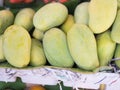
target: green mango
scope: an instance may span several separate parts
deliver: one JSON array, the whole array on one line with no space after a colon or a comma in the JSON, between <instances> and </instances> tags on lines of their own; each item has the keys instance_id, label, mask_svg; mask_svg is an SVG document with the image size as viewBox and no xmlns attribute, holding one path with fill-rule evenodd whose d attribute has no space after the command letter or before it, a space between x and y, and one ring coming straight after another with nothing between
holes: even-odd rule
<instances>
[{"instance_id":1,"label":"green mango","mask_svg":"<svg viewBox=\"0 0 120 90\"><path fill-rule=\"evenodd\" d=\"M36 28L42 31L46 31L51 28L57 26L61 25L66 19L68 15L68 10L66 6L60 3L54 2L55 3L50 3L45 5L38 10L35 14L33 19L33 23L35 27Z\"/></svg>"},{"instance_id":2,"label":"green mango","mask_svg":"<svg viewBox=\"0 0 120 90\"><path fill-rule=\"evenodd\" d=\"M3 34L5 30L8 26L12 25L14 21L14 14L9 10L0 10L0 34Z\"/></svg>"},{"instance_id":3,"label":"green mango","mask_svg":"<svg viewBox=\"0 0 120 90\"><path fill-rule=\"evenodd\" d=\"M117 0L108 0L110 1L106 0L91 0L89 4L89 26L93 32L97 34L100 33L101 33L109 29L113 23L115 19L117 12Z\"/></svg>"},{"instance_id":4,"label":"green mango","mask_svg":"<svg viewBox=\"0 0 120 90\"><path fill-rule=\"evenodd\" d=\"M116 47L115 51L114 58L120 58L120 44L117 44ZM115 63L120 69L120 60L116 60Z\"/></svg>"},{"instance_id":5,"label":"green mango","mask_svg":"<svg viewBox=\"0 0 120 90\"><path fill-rule=\"evenodd\" d=\"M88 10L89 2L83 2L79 4L78 4L76 8L75 9L74 15L75 23L80 23L88 25L89 18L89 14Z\"/></svg>"},{"instance_id":6,"label":"green mango","mask_svg":"<svg viewBox=\"0 0 120 90\"><path fill-rule=\"evenodd\" d=\"M95 38L93 33L87 25L83 24L74 24L72 28L68 31L67 35L67 39L68 45L71 55L73 58L73 59L78 66L83 69L88 70L92 70L99 66L99 62L97 54L97 48Z\"/></svg>"},{"instance_id":7,"label":"green mango","mask_svg":"<svg viewBox=\"0 0 120 90\"><path fill-rule=\"evenodd\" d=\"M116 43L120 43L120 10L118 10L115 21L114 21L111 32L111 36L112 40L116 42Z\"/></svg>"},{"instance_id":8,"label":"green mango","mask_svg":"<svg viewBox=\"0 0 120 90\"><path fill-rule=\"evenodd\" d=\"M100 66L104 66L108 65L114 54L115 49L116 47L116 43L111 39L110 32L111 34L110 30L108 30L100 34L96 35L97 48L99 60L100 62Z\"/></svg>"},{"instance_id":9,"label":"green mango","mask_svg":"<svg viewBox=\"0 0 120 90\"><path fill-rule=\"evenodd\" d=\"M31 50L30 61L30 65L33 66L39 66L47 64L46 63L46 58L44 53L42 44L39 40L32 38L31 46Z\"/></svg>"},{"instance_id":10,"label":"green mango","mask_svg":"<svg viewBox=\"0 0 120 90\"><path fill-rule=\"evenodd\" d=\"M33 17L35 13L35 10L31 8L24 8L20 10L17 14L14 21L14 24L19 25L23 27L27 30L30 31L33 27Z\"/></svg>"},{"instance_id":11,"label":"green mango","mask_svg":"<svg viewBox=\"0 0 120 90\"><path fill-rule=\"evenodd\" d=\"M68 48L66 36L64 32L58 28L51 28L51 29L47 31L44 35L43 40L43 46L45 54L49 63L54 66L63 67L72 67L74 63L74 62L71 56Z\"/></svg>"}]
</instances>

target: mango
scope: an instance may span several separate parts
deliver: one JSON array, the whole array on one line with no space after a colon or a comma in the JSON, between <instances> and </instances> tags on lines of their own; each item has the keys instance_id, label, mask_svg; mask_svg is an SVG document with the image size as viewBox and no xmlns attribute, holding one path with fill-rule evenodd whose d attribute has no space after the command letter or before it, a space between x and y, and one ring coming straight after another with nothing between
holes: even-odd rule
<instances>
[{"instance_id":1,"label":"mango","mask_svg":"<svg viewBox=\"0 0 120 90\"><path fill-rule=\"evenodd\" d=\"M6 61L6 60L3 53L3 35L0 35L0 62Z\"/></svg>"},{"instance_id":2,"label":"mango","mask_svg":"<svg viewBox=\"0 0 120 90\"><path fill-rule=\"evenodd\" d=\"M69 14L67 18L63 24L62 24L60 28L67 34L67 33L75 22L74 21L74 16L70 14Z\"/></svg>"},{"instance_id":3,"label":"mango","mask_svg":"<svg viewBox=\"0 0 120 90\"><path fill-rule=\"evenodd\" d=\"M108 0L110 1L104 0L91 0L89 4L89 26L91 29L95 34L101 33L109 29L113 23L115 19L117 12L117 0Z\"/></svg>"},{"instance_id":4,"label":"mango","mask_svg":"<svg viewBox=\"0 0 120 90\"><path fill-rule=\"evenodd\" d=\"M12 25L14 21L14 14L9 10L0 10L0 34L3 34L5 30L8 26Z\"/></svg>"},{"instance_id":5,"label":"mango","mask_svg":"<svg viewBox=\"0 0 120 90\"><path fill-rule=\"evenodd\" d=\"M35 39L40 40L42 41L44 34L44 32L39 30L40 29L35 28L32 34L32 35Z\"/></svg>"},{"instance_id":6,"label":"mango","mask_svg":"<svg viewBox=\"0 0 120 90\"><path fill-rule=\"evenodd\" d=\"M79 4L78 4L76 8L75 7L74 15L75 23L80 23L88 25L89 19L89 14L88 10L89 2L83 2Z\"/></svg>"},{"instance_id":7,"label":"mango","mask_svg":"<svg viewBox=\"0 0 120 90\"><path fill-rule=\"evenodd\" d=\"M112 26L111 35L112 40L116 42L116 43L120 43L120 10L118 10L115 21L114 22Z\"/></svg>"},{"instance_id":8,"label":"mango","mask_svg":"<svg viewBox=\"0 0 120 90\"><path fill-rule=\"evenodd\" d=\"M72 67L74 63L74 62L71 56L67 45L67 41L66 36L64 32L58 28L53 28L49 29L49 30L45 32L43 39L43 46L45 54L49 63L54 66L61 67L67 67L65 68L69 67Z\"/></svg>"},{"instance_id":9,"label":"mango","mask_svg":"<svg viewBox=\"0 0 120 90\"><path fill-rule=\"evenodd\" d=\"M117 0L117 7L120 8L120 0Z\"/></svg>"},{"instance_id":10,"label":"mango","mask_svg":"<svg viewBox=\"0 0 120 90\"><path fill-rule=\"evenodd\" d=\"M25 67L29 64L30 60L31 43L31 38L27 30L21 26L17 25L12 25L8 27L5 31L3 35L3 53L5 57L9 64L13 65L12 66L20 68Z\"/></svg>"},{"instance_id":11,"label":"mango","mask_svg":"<svg viewBox=\"0 0 120 90\"><path fill-rule=\"evenodd\" d=\"M35 10L31 8L24 8L20 10L17 14L14 21L14 24L19 25L23 27L27 30L30 31L33 27L33 17L35 13Z\"/></svg>"},{"instance_id":12,"label":"mango","mask_svg":"<svg viewBox=\"0 0 120 90\"><path fill-rule=\"evenodd\" d=\"M110 32L111 34L110 30L108 30L100 34L96 35L97 48L98 54L100 65L101 66L107 66L112 58L113 57L116 46L116 43L111 39Z\"/></svg>"},{"instance_id":13,"label":"mango","mask_svg":"<svg viewBox=\"0 0 120 90\"><path fill-rule=\"evenodd\" d=\"M66 6L60 3L54 2L55 3L50 3L45 5L38 10L35 14L33 19L33 23L35 27L36 28L42 31L44 31L44 32L53 27L61 25L66 19L68 15L68 10Z\"/></svg>"},{"instance_id":14,"label":"mango","mask_svg":"<svg viewBox=\"0 0 120 90\"><path fill-rule=\"evenodd\" d=\"M117 44L116 47L115 51L114 58L119 59L120 57L120 44ZM120 67L120 60L116 60L115 63L116 64L119 69Z\"/></svg>"},{"instance_id":15,"label":"mango","mask_svg":"<svg viewBox=\"0 0 120 90\"><path fill-rule=\"evenodd\" d=\"M88 26L84 24L80 24L76 23L77 24L74 24L67 34L67 39L68 45L70 52L71 56L72 56L74 61L77 65L79 67L86 70L92 70L98 67L99 66L99 62L97 52L97 47L95 37L93 33Z\"/></svg>"},{"instance_id":16,"label":"mango","mask_svg":"<svg viewBox=\"0 0 120 90\"><path fill-rule=\"evenodd\" d=\"M30 65L33 66L38 66L45 65L46 64L46 60L45 53L44 53L42 44L39 40L32 38L31 47L30 61Z\"/></svg>"}]
</instances>

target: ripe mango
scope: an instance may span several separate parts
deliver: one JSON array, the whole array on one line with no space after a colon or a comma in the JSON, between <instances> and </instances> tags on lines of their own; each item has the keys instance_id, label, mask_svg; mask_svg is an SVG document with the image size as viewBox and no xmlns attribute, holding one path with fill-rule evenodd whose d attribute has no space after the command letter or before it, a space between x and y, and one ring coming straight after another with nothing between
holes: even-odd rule
<instances>
[{"instance_id":1,"label":"ripe mango","mask_svg":"<svg viewBox=\"0 0 120 90\"><path fill-rule=\"evenodd\" d=\"M69 14L67 18L63 24L62 24L60 28L67 34L67 33L71 28L74 23L75 23L74 20L74 16L70 14Z\"/></svg>"},{"instance_id":2,"label":"ripe mango","mask_svg":"<svg viewBox=\"0 0 120 90\"><path fill-rule=\"evenodd\" d=\"M39 66L47 64L46 63L46 58L44 53L42 44L39 40L32 38L31 47L30 61L30 65L35 66Z\"/></svg>"},{"instance_id":3,"label":"ripe mango","mask_svg":"<svg viewBox=\"0 0 120 90\"><path fill-rule=\"evenodd\" d=\"M19 25L23 27L27 30L30 31L33 27L33 17L35 13L35 10L31 8L24 8L20 10L17 14L14 21L14 24Z\"/></svg>"},{"instance_id":4,"label":"ripe mango","mask_svg":"<svg viewBox=\"0 0 120 90\"><path fill-rule=\"evenodd\" d=\"M75 23L80 23L88 25L89 18L89 14L88 10L89 2L83 2L79 4L78 4L76 8L75 7L74 15Z\"/></svg>"},{"instance_id":5,"label":"ripe mango","mask_svg":"<svg viewBox=\"0 0 120 90\"><path fill-rule=\"evenodd\" d=\"M120 10L118 10L116 17L116 18L112 27L111 34L111 36L112 40L116 42L116 43L120 43Z\"/></svg>"},{"instance_id":6,"label":"ripe mango","mask_svg":"<svg viewBox=\"0 0 120 90\"><path fill-rule=\"evenodd\" d=\"M43 36L44 36L44 32L39 30L40 29L35 28L32 34L33 37L38 40L42 40Z\"/></svg>"},{"instance_id":7,"label":"ripe mango","mask_svg":"<svg viewBox=\"0 0 120 90\"><path fill-rule=\"evenodd\" d=\"M89 26L93 32L97 34L100 33L101 33L109 29L113 23L115 19L117 12L117 0L108 0L110 1L106 0L91 0L89 4Z\"/></svg>"},{"instance_id":8,"label":"ripe mango","mask_svg":"<svg viewBox=\"0 0 120 90\"><path fill-rule=\"evenodd\" d=\"M72 28L71 28L67 34L67 39L68 45L70 52L70 53L73 58L73 59L78 66L83 69L88 70L92 70L99 66L99 62L97 54L97 47L95 38L93 33L87 25L83 24L76 24L78 23L74 24Z\"/></svg>"},{"instance_id":9,"label":"ripe mango","mask_svg":"<svg viewBox=\"0 0 120 90\"><path fill-rule=\"evenodd\" d=\"M12 25L14 21L14 14L9 10L1 10L0 13L0 34L3 34L5 30L8 26Z\"/></svg>"},{"instance_id":10,"label":"ripe mango","mask_svg":"<svg viewBox=\"0 0 120 90\"><path fill-rule=\"evenodd\" d=\"M33 23L35 27L36 28L42 31L45 31L53 27L61 25L66 19L68 15L68 10L66 6L60 3L54 2L52 3L50 3L45 5L38 10L35 14L33 19Z\"/></svg>"},{"instance_id":11,"label":"ripe mango","mask_svg":"<svg viewBox=\"0 0 120 90\"><path fill-rule=\"evenodd\" d=\"M8 27L5 31L3 35L3 53L8 62L9 63L14 66L19 68L27 66L29 64L30 58L31 42L31 38L27 30L21 26L16 25L12 25Z\"/></svg>"},{"instance_id":12,"label":"ripe mango","mask_svg":"<svg viewBox=\"0 0 120 90\"><path fill-rule=\"evenodd\" d=\"M96 35L97 48L99 60L100 62L100 66L104 66L108 65L108 64L112 58L113 57L116 46L116 43L111 39L110 32L111 34L110 30L108 30L100 34Z\"/></svg>"},{"instance_id":13,"label":"ripe mango","mask_svg":"<svg viewBox=\"0 0 120 90\"><path fill-rule=\"evenodd\" d=\"M74 62L69 52L69 49L68 49L66 36L64 32L58 28L52 28L46 32L45 33L43 39L43 46L45 54L49 63L54 66L63 67L72 67L74 63Z\"/></svg>"},{"instance_id":14,"label":"ripe mango","mask_svg":"<svg viewBox=\"0 0 120 90\"><path fill-rule=\"evenodd\" d=\"M115 51L114 58L120 58L120 44L117 44L116 47ZM115 63L120 69L120 60L116 60Z\"/></svg>"}]
</instances>

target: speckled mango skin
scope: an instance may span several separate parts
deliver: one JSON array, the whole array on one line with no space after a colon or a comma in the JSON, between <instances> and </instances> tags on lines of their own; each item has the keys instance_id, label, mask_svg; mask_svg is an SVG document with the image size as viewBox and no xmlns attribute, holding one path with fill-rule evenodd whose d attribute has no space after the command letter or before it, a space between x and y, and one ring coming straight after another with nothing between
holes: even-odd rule
<instances>
[{"instance_id":1,"label":"speckled mango skin","mask_svg":"<svg viewBox=\"0 0 120 90\"><path fill-rule=\"evenodd\" d=\"M33 17L35 13L35 10L31 8L24 8L20 10L17 14L14 21L14 24L19 25L23 27L27 30L29 31L34 27L33 24Z\"/></svg>"},{"instance_id":2,"label":"speckled mango skin","mask_svg":"<svg viewBox=\"0 0 120 90\"><path fill-rule=\"evenodd\" d=\"M83 24L74 24L70 30L68 31L67 36L67 40L70 53L73 58L74 61L78 66L79 67L86 70L92 70L99 66L99 62L97 54L97 48L96 41L94 35L87 25Z\"/></svg>"},{"instance_id":3,"label":"speckled mango skin","mask_svg":"<svg viewBox=\"0 0 120 90\"><path fill-rule=\"evenodd\" d=\"M47 64L46 63L46 59L43 49L42 43L38 40L34 38L30 39L32 40L31 44L31 48L30 61L30 65L35 66L39 66Z\"/></svg>"},{"instance_id":4,"label":"speckled mango skin","mask_svg":"<svg viewBox=\"0 0 120 90\"><path fill-rule=\"evenodd\" d=\"M113 23L115 19L117 12L117 0L108 0L110 1L104 0L91 0L89 4L89 8L88 6L89 10L89 26L94 33L97 34L101 33L109 29Z\"/></svg>"},{"instance_id":5,"label":"speckled mango skin","mask_svg":"<svg viewBox=\"0 0 120 90\"><path fill-rule=\"evenodd\" d=\"M66 6L60 3L54 2L55 3L51 3L47 4L38 10L35 14L33 19L33 23L36 28L42 31L44 31L44 32L53 27L61 25L66 19L68 15L68 10Z\"/></svg>"},{"instance_id":6,"label":"speckled mango skin","mask_svg":"<svg viewBox=\"0 0 120 90\"><path fill-rule=\"evenodd\" d=\"M5 30L8 26L12 25L14 21L14 14L9 10L1 10L0 13L0 34L3 34Z\"/></svg>"},{"instance_id":7,"label":"speckled mango skin","mask_svg":"<svg viewBox=\"0 0 120 90\"><path fill-rule=\"evenodd\" d=\"M74 63L74 62L71 56L68 48L67 41L65 33L61 30L57 28L53 28L49 30L44 34L43 41L43 45L45 54L49 63L54 66L63 67L72 67Z\"/></svg>"},{"instance_id":8,"label":"speckled mango skin","mask_svg":"<svg viewBox=\"0 0 120 90\"><path fill-rule=\"evenodd\" d=\"M100 63L100 66L107 66L112 58L113 57L116 46L116 42L113 41L110 34L112 32L109 30L106 31L100 34L96 35L97 49L98 54Z\"/></svg>"},{"instance_id":9,"label":"speckled mango skin","mask_svg":"<svg viewBox=\"0 0 120 90\"><path fill-rule=\"evenodd\" d=\"M25 67L29 64L30 60L31 43L31 38L27 30L20 26L16 25L12 25L6 29L3 35L3 52L6 59L10 64L16 67L20 68Z\"/></svg>"}]
</instances>

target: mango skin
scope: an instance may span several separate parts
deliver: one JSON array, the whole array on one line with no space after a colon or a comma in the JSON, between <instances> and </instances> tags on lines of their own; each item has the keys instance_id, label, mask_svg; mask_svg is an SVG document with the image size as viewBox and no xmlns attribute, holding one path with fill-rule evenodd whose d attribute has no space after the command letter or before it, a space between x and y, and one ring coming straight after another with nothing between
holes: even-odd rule
<instances>
[{"instance_id":1,"label":"mango skin","mask_svg":"<svg viewBox=\"0 0 120 90\"><path fill-rule=\"evenodd\" d=\"M116 47L115 51L114 58L120 58L120 44L117 44ZM119 69L120 67L120 60L116 60L115 63L116 64Z\"/></svg>"},{"instance_id":2,"label":"mango skin","mask_svg":"<svg viewBox=\"0 0 120 90\"><path fill-rule=\"evenodd\" d=\"M44 32L53 27L61 25L66 19L68 15L68 10L66 6L60 3L54 2L55 3L50 3L45 5L36 12L33 19L33 23L35 27L36 28L42 31L44 31Z\"/></svg>"},{"instance_id":3,"label":"mango skin","mask_svg":"<svg viewBox=\"0 0 120 90\"><path fill-rule=\"evenodd\" d=\"M65 68L69 67L72 67L74 64L74 62L71 56L67 45L67 41L66 36L64 32L58 28L51 28L51 29L47 31L44 35L43 40L43 46L45 54L49 63L54 66L61 67L67 67Z\"/></svg>"},{"instance_id":4,"label":"mango skin","mask_svg":"<svg viewBox=\"0 0 120 90\"><path fill-rule=\"evenodd\" d=\"M0 35L0 62L6 61L3 51L3 35L4 34Z\"/></svg>"},{"instance_id":5,"label":"mango skin","mask_svg":"<svg viewBox=\"0 0 120 90\"><path fill-rule=\"evenodd\" d=\"M40 29L35 28L32 34L33 37L38 40L42 41L44 34L44 32L39 30Z\"/></svg>"},{"instance_id":6,"label":"mango skin","mask_svg":"<svg viewBox=\"0 0 120 90\"><path fill-rule=\"evenodd\" d=\"M41 66L46 64L46 60L45 53L44 53L42 44L39 40L32 38L31 46L31 50L30 61L30 65L35 66Z\"/></svg>"},{"instance_id":7,"label":"mango skin","mask_svg":"<svg viewBox=\"0 0 120 90\"><path fill-rule=\"evenodd\" d=\"M107 66L112 58L113 57L116 46L116 42L115 42L111 39L110 32L111 34L110 30L108 30L100 34L96 35L97 48L99 60L100 62L100 66Z\"/></svg>"},{"instance_id":8,"label":"mango skin","mask_svg":"<svg viewBox=\"0 0 120 90\"><path fill-rule=\"evenodd\" d=\"M89 26L94 33L97 34L101 33L109 29L113 23L115 19L117 12L117 0L108 0L110 1L104 0L91 0L89 4Z\"/></svg>"},{"instance_id":9,"label":"mango skin","mask_svg":"<svg viewBox=\"0 0 120 90\"><path fill-rule=\"evenodd\" d=\"M67 39L68 45L70 52L71 56L72 56L74 61L78 66L79 67L86 70L92 70L98 67L99 66L99 62L97 54L97 47L95 38L93 32L86 26L88 25L82 24L74 24L72 28L71 28L67 34Z\"/></svg>"},{"instance_id":10,"label":"mango skin","mask_svg":"<svg viewBox=\"0 0 120 90\"><path fill-rule=\"evenodd\" d=\"M12 25L8 27L5 31L3 35L3 53L8 63L15 67L20 68L25 67L29 64L30 60L30 56L31 44L31 39L30 35L26 29L21 26L17 25Z\"/></svg>"},{"instance_id":11,"label":"mango skin","mask_svg":"<svg viewBox=\"0 0 120 90\"><path fill-rule=\"evenodd\" d=\"M35 13L35 10L31 8L24 8L20 10L17 14L14 21L14 24L19 25L23 27L27 30L30 31L33 27L33 17Z\"/></svg>"},{"instance_id":12,"label":"mango skin","mask_svg":"<svg viewBox=\"0 0 120 90\"><path fill-rule=\"evenodd\" d=\"M117 6L119 10L120 7L120 0L117 0Z\"/></svg>"},{"instance_id":13,"label":"mango skin","mask_svg":"<svg viewBox=\"0 0 120 90\"><path fill-rule=\"evenodd\" d=\"M120 44L120 10L118 10L117 13L116 18L113 24L111 32L111 37L114 42L115 40L115 42Z\"/></svg>"},{"instance_id":14,"label":"mango skin","mask_svg":"<svg viewBox=\"0 0 120 90\"><path fill-rule=\"evenodd\" d=\"M14 21L14 14L9 10L1 10L0 13L0 34L3 34L5 30L8 26L12 25Z\"/></svg>"},{"instance_id":15,"label":"mango skin","mask_svg":"<svg viewBox=\"0 0 120 90\"><path fill-rule=\"evenodd\" d=\"M76 8L75 7L74 15L75 23L79 23L88 25L89 19L89 14L88 10L89 2L83 2L79 4L78 4Z\"/></svg>"},{"instance_id":16,"label":"mango skin","mask_svg":"<svg viewBox=\"0 0 120 90\"><path fill-rule=\"evenodd\" d=\"M71 28L74 23L75 23L74 18L74 16L70 14L69 14L67 18L63 24L62 24L60 28L67 34L67 33Z\"/></svg>"}]
</instances>

